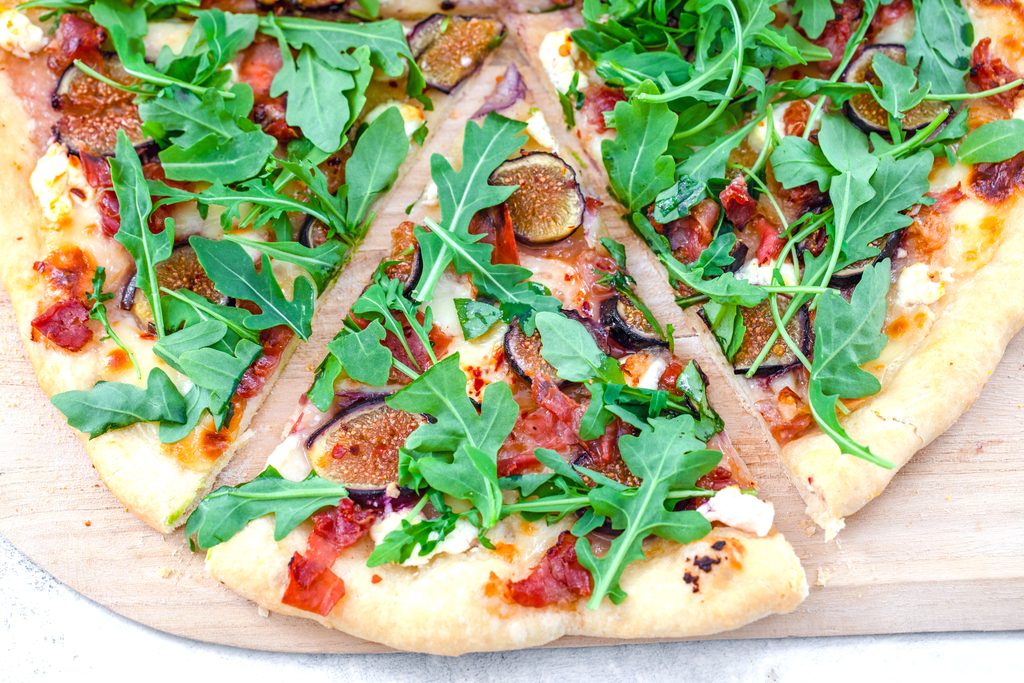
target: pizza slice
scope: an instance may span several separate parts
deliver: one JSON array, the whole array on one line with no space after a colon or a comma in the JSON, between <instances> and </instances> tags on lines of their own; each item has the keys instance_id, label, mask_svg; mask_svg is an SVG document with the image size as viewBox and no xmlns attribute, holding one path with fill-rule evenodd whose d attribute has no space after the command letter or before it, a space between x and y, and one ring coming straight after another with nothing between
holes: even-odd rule
<instances>
[{"instance_id":1,"label":"pizza slice","mask_svg":"<svg viewBox=\"0 0 1024 683\"><path fill-rule=\"evenodd\" d=\"M427 121L444 120L452 103L448 93L475 70L504 35L500 21L456 16L407 42L403 25L395 20L340 22L332 19L99 2L52 4L60 17L4 9L2 23L2 178L8 209L0 219L6 243L0 265L25 344L45 393L86 439L86 448L100 476L120 501L149 525L164 532L182 523L197 499L209 490L296 343L309 337L315 307L368 229L375 203L424 141ZM455 62L435 59L440 50Z\"/></svg>"},{"instance_id":2,"label":"pizza slice","mask_svg":"<svg viewBox=\"0 0 1024 683\"><path fill-rule=\"evenodd\" d=\"M1024 54L1010 37L1018 23L1006 7L942 0L932 3L843 2L822 16L778 3L771 8L675 7L665 33L652 27L666 22L658 6L623 8L588 2L582 12L515 18L512 30L556 94L601 178L624 205L633 228L659 257L694 325L711 335L764 419L810 515L832 538L848 516L879 495L901 466L954 422L977 397L1013 334L1024 324L1024 304L1012 289L1021 260L1023 126L1019 123Z\"/></svg>"},{"instance_id":3,"label":"pizza slice","mask_svg":"<svg viewBox=\"0 0 1024 683\"><path fill-rule=\"evenodd\" d=\"M595 210L600 203L587 188L569 155L560 156L514 65L493 73L498 86L476 103L467 95L466 110L484 118L466 124L462 151L431 158L432 180L394 231L373 233L363 248L391 249L349 311L279 447L257 479L210 493L190 517L185 531L198 548L208 548L207 567L212 577L269 610L302 617L397 648L445 654L529 647L569 634L612 637L680 637L714 633L796 607L807 592L803 570L791 546L772 528L773 507L758 498L708 399L704 377L696 363L673 355L671 335L635 292L623 247L606 236Z\"/></svg>"}]
</instances>

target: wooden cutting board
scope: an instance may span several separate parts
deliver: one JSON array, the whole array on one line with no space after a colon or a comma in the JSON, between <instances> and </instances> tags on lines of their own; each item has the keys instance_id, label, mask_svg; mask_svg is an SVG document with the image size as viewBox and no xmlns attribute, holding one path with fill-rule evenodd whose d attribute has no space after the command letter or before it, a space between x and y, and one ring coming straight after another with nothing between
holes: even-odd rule
<instances>
[{"instance_id":1,"label":"wooden cutting board","mask_svg":"<svg viewBox=\"0 0 1024 683\"><path fill-rule=\"evenodd\" d=\"M719 637L742 638L1024 628L1024 462L1019 449L1024 432L1024 337L1015 340L978 402L950 431L910 461L882 497L853 518L836 541L828 544L803 514L803 505L766 442L761 424L724 395L727 382L707 363L714 397L733 441L751 469L763 495L777 506L777 524L802 558L812 587L808 600L793 614L772 617ZM163 537L131 517L103 487L76 437L40 391L21 347L7 297L0 304L0 532L44 569L77 591L124 616L166 632L210 642L268 650L300 652L378 652L387 649L294 617L260 616L256 607L204 575L202 556L190 553L181 532ZM343 273L316 318L313 339L298 350L251 426L251 436L221 480L227 484L251 478L262 468L337 323L381 256L389 227L405 216L399 209L381 216L355 262ZM659 275L638 276L640 293L667 322L680 315ZM404 208L422 188L423 167L411 171L388 203ZM442 141L461 138L461 121L446 124L431 137ZM558 641L559 646L620 642L576 637ZM504 68L500 57L489 65L479 82L485 82ZM693 336L677 340L683 355L694 346ZM476 104L468 94L460 107L474 112ZM559 117L555 102L548 120Z\"/></svg>"}]
</instances>

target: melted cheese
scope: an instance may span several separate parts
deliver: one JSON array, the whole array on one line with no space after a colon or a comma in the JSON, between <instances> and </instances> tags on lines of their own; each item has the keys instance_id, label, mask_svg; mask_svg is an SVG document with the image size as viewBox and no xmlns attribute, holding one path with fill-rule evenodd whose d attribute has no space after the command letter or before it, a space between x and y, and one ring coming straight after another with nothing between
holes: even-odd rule
<instances>
[{"instance_id":1,"label":"melted cheese","mask_svg":"<svg viewBox=\"0 0 1024 683\"><path fill-rule=\"evenodd\" d=\"M286 479L294 481L301 481L309 475L311 468L303 447L303 435L295 433L290 435L277 445L267 460L267 465L272 466Z\"/></svg>"},{"instance_id":2,"label":"melted cheese","mask_svg":"<svg viewBox=\"0 0 1024 683\"><path fill-rule=\"evenodd\" d=\"M532 108L527 119L527 131L531 138L540 146L548 150L557 151L557 145L551 130L542 112L536 108Z\"/></svg>"},{"instance_id":3,"label":"melted cheese","mask_svg":"<svg viewBox=\"0 0 1024 683\"><path fill-rule=\"evenodd\" d=\"M30 185L39 202L43 216L52 224L61 224L68 220L76 204L84 205L90 203L93 196L93 190L86 180L77 158L70 157L65 146L56 142L51 144L44 155L38 161L30 177Z\"/></svg>"},{"instance_id":4,"label":"melted cheese","mask_svg":"<svg viewBox=\"0 0 1024 683\"><path fill-rule=\"evenodd\" d=\"M904 268L897 281L896 288L896 303L901 307L909 308L920 305L929 305L938 301L946 291L944 282L952 279L949 269L938 270L930 268L926 263L916 263Z\"/></svg>"},{"instance_id":5,"label":"melted cheese","mask_svg":"<svg viewBox=\"0 0 1024 683\"><path fill-rule=\"evenodd\" d=\"M775 267L775 261L761 266L755 258L746 263L736 271L735 277L760 286L766 286L771 284L773 271ZM791 263L787 261L779 267L781 277L784 283L791 286L797 284L795 269Z\"/></svg>"},{"instance_id":6,"label":"melted cheese","mask_svg":"<svg viewBox=\"0 0 1024 683\"><path fill-rule=\"evenodd\" d=\"M168 20L149 23L147 34L142 38L147 61L156 62L165 47L175 54L180 54L188 40L193 23L175 20Z\"/></svg>"},{"instance_id":7,"label":"melted cheese","mask_svg":"<svg viewBox=\"0 0 1024 683\"><path fill-rule=\"evenodd\" d=\"M475 339L468 341L463 340L452 347L452 352L458 351L460 355L460 366L467 376L467 394L476 401L482 400L484 390L488 384L504 380L507 375L507 367L503 361L503 342L509 325L502 323L494 325L490 331Z\"/></svg>"},{"instance_id":8,"label":"melted cheese","mask_svg":"<svg viewBox=\"0 0 1024 683\"><path fill-rule=\"evenodd\" d=\"M425 124L425 119L423 111L419 108L410 104L397 101L398 100L389 100L376 106L366 115L365 120L367 124L371 123L389 108L394 107L398 110L403 120L405 133L407 137L411 137L415 132Z\"/></svg>"},{"instance_id":9,"label":"melted cheese","mask_svg":"<svg viewBox=\"0 0 1024 683\"><path fill-rule=\"evenodd\" d=\"M752 495L746 495L736 486L729 486L720 491L697 510L710 522L719 522L734 528L752 533L762 537L768 534L772 528L774 517L774 509L773 505Z\"/></svg>"},{"instance_id":10,"label":"melted cheese","mask_svg":"<svg viewBox=\"0 0 1024 683\"><path fill-rule=\"evenodd\" d=\"M583 290L583 281L580 275L574 267L560 260L543 258L526 254L520 254L520 264L532 272L531 280L543 284L558 298L562 300L570 308L578 308L585 299L585 294Z\"/></svg>"},{"instance_id":11,"label":"melted cheese","mask_svg":"<svg viewBox=\"0 0 1024 683\"><path fill-rule=\"evenodd\" d=\"M589 83L589 79L579 68L579 63L582 56L580 50L572 39L570 28L549 32L543 39L539 48L539 59L551 83L559 92L564 93L568 91L575 73L580 72L576 87L582 91Z\"/></svg>"},{"instance_id":12,"label":"melted cheese","mask_svg":"<svg viewBox=\"0 0 1024 683\"><path fill-rule=\"evenodd\" d=\"M47 45L48 39L43 29L32 22L26 14L12 9L0 11L0 48L9 52L20 58L27 58Z\"/></svg>"},{"instance_id":13,"label":"melted cheese","mask_svg":"<svg viewBox=\"0 0 1024 683\"><path fill-rule=\"evenodd\" d=\"M619 361L626 383L634 387L652 390L658 389L658 382L668 366L669 362L668 354L654 351L641 351L624 357Z\"/></svg>"},{"instance_id":14,"label":"melted cheese","mask_svg":"<svg viewBox=\"0 0 1024 683\"><path fill-rule=\"evenodd\" d=\"M422 566L426 564L434 557L440 554L454 555L463 553L469 550L475 542L477 537L477 530L471 523L464 519L459 519L450 533L428 553L424 555L420 554L420 544L414 546L412 553L401 565L408 566ZM404 512L392 512L381 519L370 528L369 534L375 545L379 545L390 532L400 528L403 519L408 515ZM424 519L418 514L409 518L410 523L415 523ZM432 541L437 538L435 531L430 536Z\"/></svg>"}]
</instances>

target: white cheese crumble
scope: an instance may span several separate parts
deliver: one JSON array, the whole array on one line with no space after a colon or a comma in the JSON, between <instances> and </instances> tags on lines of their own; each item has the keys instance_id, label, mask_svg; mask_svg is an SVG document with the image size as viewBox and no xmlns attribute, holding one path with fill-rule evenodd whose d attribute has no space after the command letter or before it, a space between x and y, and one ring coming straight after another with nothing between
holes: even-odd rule
<instances>
[{"instance_id":1,"label":"white cheese crumble","mask_svg":"<svg viewBox=\"0 0 1024 683\"><path fill-rule=\"evenodd\" d=\"M637 353L626 356L620 360L620 366L627 383L631 386L644 389L654 390L658 389L658 383L668 366L668 360L665 355L642 351Z\"/></svg>"},{"instance_id":2,"label":"white cheese crumble","mask_svg":"<svg viewBox=\"0 0 1024 683\"><path fill-rule=\"evenodd\" d=\"M768 534L772 527L774 518L774 508L771 503L743 493L738 486L730 486L721 490L713 497L697 509L709 522L719 522L734 528L752 533L762 537Z\"/></svg>"},{"instance_id":3,"label":"white cheese crumble","mask_svg":"<svg viewBox=\"0 0 1024 683\"><path fill-rule=\"evenodd\" d=\"M472 546L477 537L477 530L471 523L464 519L459 519L450 533L428 553L424 555L418 554L421 546L417 543L408 559L401 564L405 566L422 566L428 563L435 556L443 553L453 555L464 553ZM370 529L369 534L375 545L379 545L391 531L400 528L402 520L408 515L404 512L393 512L375 523ZM422 521L423 517L418 514L409 519L410 523ZM434 532L429 536L432 540L437 537Z\"/></svg>"},{"instance_id":4,"label":"white cheese crumble","mask_svg":"<svg viewBox=\"0 0 1024 683\"><path fill-rule=\"evenodd\" d=\"M545 71L554 87L560 92L564 93L568 91L572 82L574 74L579 70L580 51L572 39L570 28L549 32L543 39L539 48L539 58ZM577 88L581 90L588 85L589 79L581 71L577 83Z\"/></svg>"},{"instance_id":5,"label":"white cheese crumble","mask_svg":"<svg viewBox=\"0 0 1024 683\"><path fill-rule=\"evenodd\" d=\"M557 145L551 130L542 112L537 107L530 110L527 122L527 131L529 135L537 144L546 149L553 151L557 151Z\"/></svg>"},{"instance_id":6,"label":"white cheese crumble","mask_svg":"<svg viewBox=\"0 0 1024 683\"><path fill-rule=\"evenodd\" d=\"M302 436L297 433L288 436L273 450L267 461L267 465L272 466L286 479L293 481L301 481L309 475L311 468L305 454Z\"/></svg>"},{"instance_id":7,"label":"white cheese crumble","mask_svg":"<svg viewBox=\"0 0 1024 683\"><path fill-rule=\"evenodd\" d=\"M775 261L761 266L756 259L752 259L739 268L735 274L735 278L745 280L754 285L766 286L771 284L773 271L775 267ZM793 286L797 284L797 280L795 268L791 262L786 261L779 268L784 285Z\"/></svg>"},{"instance_id":8,"label":"white cheese crumble","mask_svg":"<svg viewBox=\"0 0 1024 683\"><path fill-rule=\"evenodd\" d=\"M407 103L400 102L396 100L389 100L375 107L366 115L365 120L367 124L371 123L385 111L390 107L396 107L403 119L406 137L410 137L420 128L425 124L425 119L423 111L417 107Z\"/></svg>"},{"instance_id":9,"label":"white cheese crumble","mask_svg":"<svg viewBox=\"0 0 1024 683\"><path fill-rule=\"evenodd\" d=\"M945 282L952 281L952 271L948 268L938 270L929 268L928 264L918 263L905 267L897 280L896 289L896 303L902 307L909 308L919 305L929 305L939 300L945 292Z\"/></svg>"},{"instance_id":10,"label":"white cheese crumble","mask_svg":"<svg viewBox=\"0 0 1024 683\"><path fill-rule=\"evenodd\" d=\"M12 9L0 11L0 47L20 58L27 58L33 53L37 52L47 45L48 40L42 28L32 22L26 14Z\"/></svg>"},{"instance_id":11,"label":"white cheese crumble","mask_svg":"<svg viewBox=\"0 0 1024 683\"><path fill-rule=\"evenodd\" d=\"M38 161L30 177L30 185L38 200L43 216L52 223L57 224L69 217L76 202L83 203L93 197L93 190L87 181L77 158L71 158L64 145L54 142Z\"/></svg>"}]
</instances>

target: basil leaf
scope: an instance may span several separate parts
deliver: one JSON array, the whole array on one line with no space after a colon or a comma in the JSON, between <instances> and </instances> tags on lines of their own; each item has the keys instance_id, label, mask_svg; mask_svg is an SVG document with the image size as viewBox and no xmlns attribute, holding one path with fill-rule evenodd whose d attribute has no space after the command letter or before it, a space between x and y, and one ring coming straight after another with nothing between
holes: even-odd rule
<instances>
[{"instance_id":1,"label":"basil leaf","mask_svg":"<svg viewBox=\"0 0 1024 683\"><path fill-rule=\"evenodd\" d=\"M52 396L51 401L66 417L70 426L94 438L112 429L117 429L141 422L158 422L181 423L186 420L186 409L184 400L169 377L158 367L150 371L145 389L121 382L98 382L92 389L85 391L75 390L63 392Z\"/></svg>"},{"instance_id":2,"label":"basil leaf","mask_svg":"<svg viewBox=\"0 0 1024 683\"><path fill-rule=\"evenodd\" d=\"M274 539L279 541L300 524L321 509L338 505L341 499L349 497L344 486L321 478L312 472L304 481L293 481L283 478L272 466L268 466L261 474L251 481L237 486L222 486L205 497L190 516L185 527L185 532L193 549L199 548L206 549L227 541L243 529L249 522L269 514L275 514Z\"/></svg>"}]
</instances>

